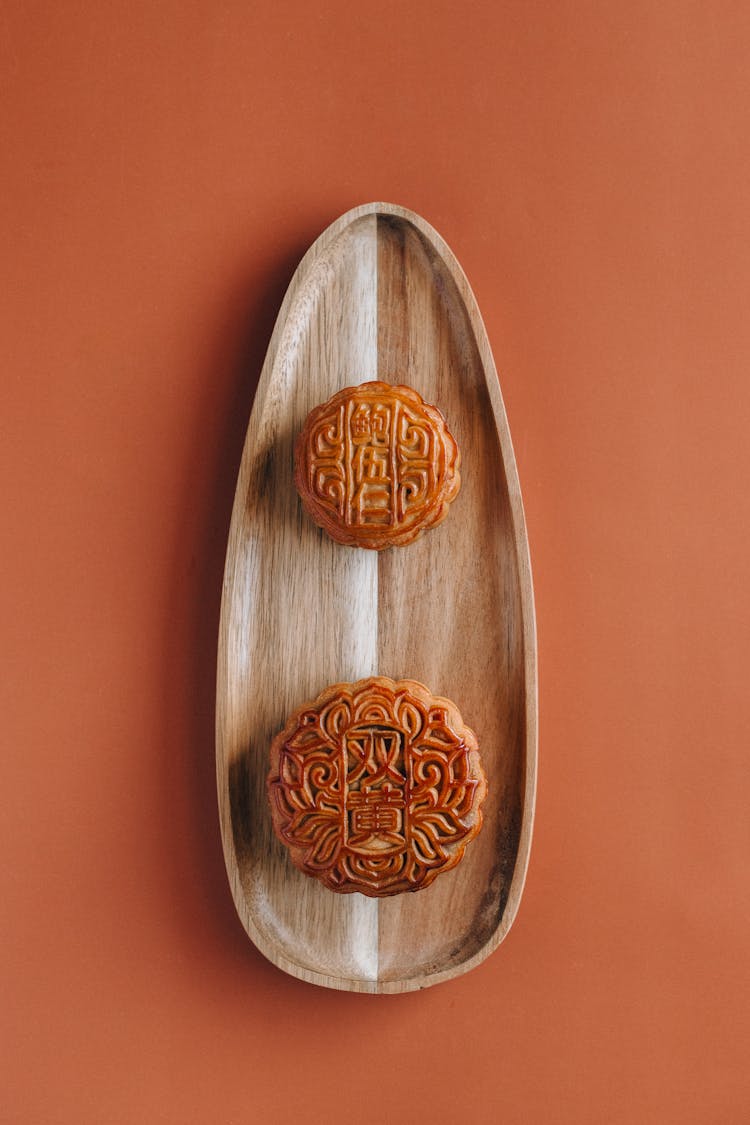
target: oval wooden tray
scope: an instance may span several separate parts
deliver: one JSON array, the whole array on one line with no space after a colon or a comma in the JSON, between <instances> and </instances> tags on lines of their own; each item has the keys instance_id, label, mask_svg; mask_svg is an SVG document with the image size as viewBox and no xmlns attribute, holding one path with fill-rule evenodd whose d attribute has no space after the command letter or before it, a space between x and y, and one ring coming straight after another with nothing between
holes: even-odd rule
<instances>
[{"instance_id":1,"label":"oval wooden tray","mask_svg":"<svg viewBox=\"0 0 750 1125\"><path fill-rule=\"evenodd\" d=\"M217 694L217 777L223 847L235 905L247 933L270 961L299 978L324 986L363 992L401 992L432 985L473 968L504 939L517 912L528 862L534 808L537 752L536 651L533 598L523 511L513 452L492 354L473 294L452 252L425 220L401 207L378 203L353 209L330 226L309 250L294 275L276 323L254 403L239 475L229 537L220 624ZM435 694L452 698L479 740L489 784L484 827L459 866L422 891L381 899L336 894L294 869L273 833L265 787L271 739L292 712L330 684L376 675L420 680ZM442 411L462 450L462 489L445 522L407 547L377 552L338 546L304 514L292 481L292 444L309 410L344 386L376 379L410 385Z\"/></svg>"}]
</instances>

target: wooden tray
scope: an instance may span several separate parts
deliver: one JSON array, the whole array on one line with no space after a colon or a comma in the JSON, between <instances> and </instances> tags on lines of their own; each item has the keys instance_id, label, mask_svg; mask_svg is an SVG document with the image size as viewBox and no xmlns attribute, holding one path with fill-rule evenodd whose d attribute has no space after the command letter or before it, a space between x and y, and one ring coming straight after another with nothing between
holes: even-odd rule
<instances>
[{"instance_id":1,"label":"wooden tray","mask_svg":"<svg viewBox=\"0 0 750 1125\"><path fill-rule=\"evenodd\" d=\"M535 623L527 543L516 467L493 358L475 299L453 254L426 221L401 207L378 203L353 209L329 227L308 251L290 284L272 337L253 408L239 475L228 545L219 638L217 701L217 776L223 847L235 905L247 933L267 958L290 974L317 984L360 992L399 993L447 980L477 965L504 939L517 912L528 862L534 807L537 748ZM379 899L333 893L293 867L273 834L265 787L271 740L289 714L330 684L375 675L422 680L434 694L451 698L478 736L489 784L484 826L459 866L420 892ZM441 409L462 450L462 489L445 522L407 547L377 552L343 547L329 540L303 512L292 482L292 443L310 409L344 386L375 379L408 384Z\"/></svg>"}]
</instances>

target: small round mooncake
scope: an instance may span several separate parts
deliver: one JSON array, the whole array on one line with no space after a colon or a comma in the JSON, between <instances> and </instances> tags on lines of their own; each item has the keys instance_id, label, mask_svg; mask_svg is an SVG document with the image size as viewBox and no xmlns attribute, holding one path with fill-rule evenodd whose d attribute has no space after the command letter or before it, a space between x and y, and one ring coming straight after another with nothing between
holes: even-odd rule
<instances>
[{"instance_id":1,"label":"small round mooncake","mask_svg":"<svg viewBox=\"0 0 750 1125\"><path fill-rule=\"evenodd\" d=\"M476 738L450 700L434 696L417 681L373 677L353 683L337 683L294 713L272 743L268 791L274 829L296 867L337 893L359 892L374 898L427 888L439 874L454 869L482 825L481 805L488 790Z\"/></svg>"},{"instance_id":2,"label":"small round mooncake","mask_svg":"<svg viewBox=\"0 0 750 1125\"><path fill-rule=\"evenodd\" d=\"M460 453L439 409L426 403L416 391L408 387L377 381L344 388L309 414L295 444L294 481L305 508L315 523L341 544L377 550L410 544L422 531L440 524L460 489Z\"/></svg>"}]
</instances>

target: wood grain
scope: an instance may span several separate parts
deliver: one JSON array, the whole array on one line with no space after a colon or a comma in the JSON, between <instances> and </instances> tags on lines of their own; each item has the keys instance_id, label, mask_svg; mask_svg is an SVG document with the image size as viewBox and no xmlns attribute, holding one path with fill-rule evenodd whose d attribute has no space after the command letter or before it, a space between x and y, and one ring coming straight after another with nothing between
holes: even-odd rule
<instances>
[{"instance_id":1,"label":"wood grain","mask_svg":"<svg viewBox=\"0 0 750 1125\"><path fill-rule=\"evenodd\" d=\"M240 470L228 544L219 640L217 691L217 777L223 846L235 906L249 936L270 960L297 977L330 987L369 992L399 992L427 986L469 970L500 944L517 912L528 862L533 816L537 758L536 649L532 587L521 499L511 442L492 355L473 294L451 251L427 222L403 208L378 203L351 210L324 232L301 262L282 305L255 399ZM296 870L274 835L265 790L271 740L291 713L330 684L378 675L421 680L432 692L453 699L478 737L489 782L484 828L458 867L421 892L382 900L334 893ZM336 545L302 511L292 480L292 446L309 410L345 386L374 379L407 383L442 410L462 452L462 489L445 522L409 546L379 553Z\"/></svg>"}]
</instances>

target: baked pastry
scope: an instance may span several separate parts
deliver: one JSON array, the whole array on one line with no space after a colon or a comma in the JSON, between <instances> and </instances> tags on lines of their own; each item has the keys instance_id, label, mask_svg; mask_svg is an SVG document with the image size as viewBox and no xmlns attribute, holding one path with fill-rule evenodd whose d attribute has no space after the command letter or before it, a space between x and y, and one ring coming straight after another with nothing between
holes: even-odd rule
<instances>
[{"instance_id":1,"label":"baked pastry","mask_svg":"<svg viewBox=\"0 0 750 1125\"><path fill-rule=\"evenodd\" d=\"M310 518L339 543L376 550L409 544L424 530L441 523L460 488L460 453L439 409L424 402L415 389L376 381L345 388L310 412L295 444L295 484Z\"/></svg>"},{"instance_id":2,"label":"baked pastry","mask_svg":"<svg viewBox=\"0 0 750 1125\"><path fill-rule=\"evenodd\" d=\"M296 711L272 743L268 791L274 829L297 867L335 892L358 892L375 897L421 890L460 862L470 841L479 833L482 822L481 804L488 790L475 735L464 723L455 705L447 699L435 697L420 682L376 677L328 687L317 699Z\"/></svg>"}]
</instances>

